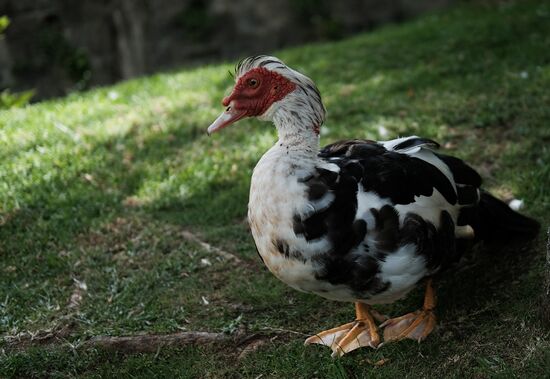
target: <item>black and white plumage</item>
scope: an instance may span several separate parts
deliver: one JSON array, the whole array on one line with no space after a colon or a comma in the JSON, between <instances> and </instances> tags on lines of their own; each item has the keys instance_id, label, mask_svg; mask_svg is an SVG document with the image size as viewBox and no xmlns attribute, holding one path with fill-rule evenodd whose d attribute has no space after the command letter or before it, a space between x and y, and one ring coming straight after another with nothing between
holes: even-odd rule
<instances>
[{"instance_id":1,"label":"black and white plumage","mask_svg":"<svg viewBox=\"0 0 550 379\"><path fill-rule=\"evenodd\" d=\"M260 160L253 174L249 207L249 217L253 235L260 253L266 264L279 278L295 288L335 300L348 301L361 301L372 304L393 302L406 294L423 278L436 272L458 259L455 243L456 235L471 236L471 229L467 226L457 226L461 208L475 206L479 199L479 177L474 175L475 183L461 183L462 191L469 196L459 200L452 171L430 150L437 146L434 142L416 137L410 137L383 143L356 140L332 144L321 150L314 160L295 161L284 144L277 145Z\"/></svg>"},{"instance_id":2,"label":"black and white plumage","mask_svg":"<svg viewBox=\"0 0 550 379\"><path fill-rule=\"evenodd\" d=\"M245 59L237 66L237 83L233 93L223 101L228 108L208 130L213 132L245 116L253 116L274 122L280 139L260 160L254 170L251 183L248 217L253 237L262 260L272 273L291 287L333 300L369 304L391 303L403 297L421 281L443 270L459 259L462 252L457 246L459 239L477 239L494 236L495 230L512 231L519 237L533 237L538 229L537 222L520 215L481 189L481 178L473 169L459 159L437 153L439 145L431 140L414 136L379 142L364 140L341 141L319 149L319 128L325 119L325 110L318 90L310 79L288 67L276 57L259 56Z\"/></svg>"}]
</instances>

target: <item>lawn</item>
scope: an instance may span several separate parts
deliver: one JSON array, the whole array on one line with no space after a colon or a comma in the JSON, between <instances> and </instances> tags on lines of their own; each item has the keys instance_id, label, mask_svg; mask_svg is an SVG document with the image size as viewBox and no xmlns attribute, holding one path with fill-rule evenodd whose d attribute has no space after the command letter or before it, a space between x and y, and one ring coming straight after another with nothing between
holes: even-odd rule
<instances>
[{"instance_id":1,"label":"lawn","mask_svg":"<svg viewBox=\"0 0 550 379\"><path fill-rule=\"evenodd\" d=\"M482 247L467 255L461 265L438 283L438 327L422 345L407 340L375 350L361 349L339 360L331 360L328 348L301 345L306 335L350 321L354 315L352 304L340 304L295 291L274 279L257 256L246 221L249 180L255 163L277 138L271 125L248 120L207 138L206 128L222 109L221 98L231 90L230 63L164 73L0 113L0 377L201 377L292 378L550 377L550 329L539 320L538 312L544 268L545 232L532 244L497 251ZM400 25L392 25L342 41L307 45L276 52L277 57L316 80L329 113L321 143L349 137L386 139L411 133L438 140L446 152L468 160L483 175L486 188L502 197L524 199L524 212L542 221L544 231L550 224L550 3L507 1L460 7ZM88 344L94 337L176 333L187 331L206 331L227 336L222 342L139 352L107 349ZM419 308L423 296L421 288L398 303L377 308L394 317Z\"/></svg>"}]
</instances>

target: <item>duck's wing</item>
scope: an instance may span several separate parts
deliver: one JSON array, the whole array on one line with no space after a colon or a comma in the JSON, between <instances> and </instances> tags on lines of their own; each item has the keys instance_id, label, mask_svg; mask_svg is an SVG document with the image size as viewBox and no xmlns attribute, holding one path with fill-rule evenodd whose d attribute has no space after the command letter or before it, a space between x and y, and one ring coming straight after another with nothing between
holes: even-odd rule
<instances>
[{"instance_id":1,"label":"duck's wing","mask_svg":"<svg viewBox=\"0 0 550 379\"><path fill-rule=\"evenodd\" d=\"M472 193L465 193L464 186L470 187L475 193L481 184L481 178L477 172L458 158L435 153L440 144L432 140L413 136L389 141L378 142L367 140L349 140L336 142L325 147L320 151L319 156L328 162L337 164L343 172L351 172L360 182L366 191L372 191L384 198L389 198L393 204L399 204L403 205L415 202L415 198L420 196L431 197L435 190L441 194L448 203L452 205L470 202L473 204L477 200L463 197Z\"/></svg>"},{"instance_id":2,"label":"duck's wing","mask_svg":"<svg viewBox=\"0 0 550 379\"><path fill-rule=\"evenodd\" d=\"M453 158L440 157L433 151L437 146L436 142L416 137L384 142L357 140L340 141L325 147L319 152L320 162L313 175L303 179L311 204L310 211L304 214L297 213L294 218L294 232L311 242L321 239L328 239L331 250L319 255L318 262L321 268L319 278L335 284L346 284L357 293L366 292L370 297L378 293L395 291L391 296L399 297L399 291L411 288L420 279L455 261L458 257L455 247L456 233L462 229L456 224L460 211L463 207L475 205L478 200L477 179L468 184L456 182L453 172L455 166L468 172L459 175L469 178L475 176ZM463 186L473 187L467 197Z\"/></svg>"}]
</instances>

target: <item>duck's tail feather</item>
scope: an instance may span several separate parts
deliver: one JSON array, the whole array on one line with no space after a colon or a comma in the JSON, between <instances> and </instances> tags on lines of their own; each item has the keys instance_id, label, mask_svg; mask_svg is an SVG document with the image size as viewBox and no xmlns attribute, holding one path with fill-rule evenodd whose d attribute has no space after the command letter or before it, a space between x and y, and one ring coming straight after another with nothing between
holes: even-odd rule
<instances>
[{"instance_id":1,"label":"duck's tail feather","mask_svg":"<svg viewBox=\"0 0 550 379\"><path fill-rule=\"evenodd\" d=\"M539 222L533 219L523 215L513 210L505 203L485 191L481 190L481 195L477 211L477 216L471 226L473 227L477 239L492 243L504 243L516 241L526 241L534 239L538 235L541 226Z\"/></svg>"}]
</instances>

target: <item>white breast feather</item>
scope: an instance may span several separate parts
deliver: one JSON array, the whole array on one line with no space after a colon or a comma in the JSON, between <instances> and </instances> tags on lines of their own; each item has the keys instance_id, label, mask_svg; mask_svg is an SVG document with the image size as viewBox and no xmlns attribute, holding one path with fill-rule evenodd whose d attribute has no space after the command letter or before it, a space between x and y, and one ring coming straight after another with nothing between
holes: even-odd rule
<instances>
[{"instance_id":1,"label":"white breast feather","mask_svg":"<svg viewBox=\"0 0 550 379\"><path fill-rule=\"evenodd\" d=\"M386 256L385 260L380 267L380 277L383 282L389 281L391 285L388 290L376 297L375 303L390 303L401 298L407 294L416 284L420 280L428 273L426 269L425 259L416 253L416 246L408 244L401 247L396 251Z\"/></svg>"}]
</instances>

